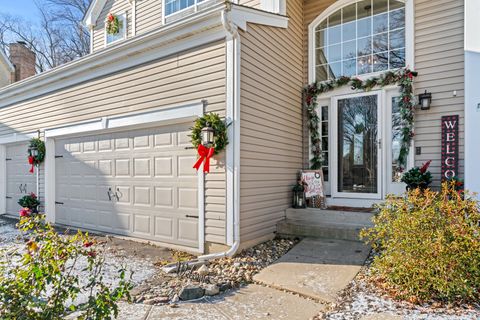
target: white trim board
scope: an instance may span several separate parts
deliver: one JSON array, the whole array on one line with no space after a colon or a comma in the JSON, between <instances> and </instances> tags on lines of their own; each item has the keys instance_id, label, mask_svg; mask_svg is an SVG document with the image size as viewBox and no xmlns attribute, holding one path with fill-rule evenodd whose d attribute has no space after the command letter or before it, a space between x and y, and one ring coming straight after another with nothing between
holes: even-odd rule
<instances>
[{"instance_id":1,"label":"white trim board","mask_svg":"<svg viewBox=\"0 0 480 320\"><path fill-rule=\"evenodd\" d=\"M3 62L7 67L9 72L15 72L15 68L11 62L10 60L2 49L0 49L0 62Z\"/></svg>"},{"instance_id":2,"label":"white trim board","mask_svg":"<svg viewBox=\"0 0 480 320\"><path fill-rule=\"evenodd\" d=\"M8 135L0 136L0 145L21 142L29 141L30 139L38 137L38 132L33 132L29 133L15 133Z\"/></svg>"},{"instance_id":3,"label":"white trim board","mask_svg":"<svg viewBox=\"0 0 480 320\"><path fill-rule=\"evenodd\" d=\"M186 105L173 107L147 111L147 112L123 114L118 116L111 116L99 118L93 120L82 122L72 124L56 128L45 130L45 137L49 138L87 133L94 134L100 131L116 129L127 129L130 127L137 129L144 127L150 127L156 123L163 125L170 123L177 123L183 120L194 119L199 116L203 115L204 102Z\"/></svg>"},{"instance_id":4,"label":"white trim board","mask_svg":"<svg viewBox=\"0 0 480 320\"><path fill-rule=\"evenodd\" d=\"M78 135L106 133L113 130L120 131L152 127L156 125L164 126L169 124L186 122L190 119L192 120L203 115L204 105L204 101L201 102L167 108L140 113L133 113L116 116L99 118L94 120L70 125L52 129L45 130L46 151L45 166L45 198L46 218L48 222L55 223L56 213L56 187L55 183L56 179L55 156L55 139ZM198 188L198 212L199 216L198 225L198 237L199 241L197 251L202 254L204 253L205 234L205 180L202 168L198 172L197 184Z\"/></svg>"}]
</instances>

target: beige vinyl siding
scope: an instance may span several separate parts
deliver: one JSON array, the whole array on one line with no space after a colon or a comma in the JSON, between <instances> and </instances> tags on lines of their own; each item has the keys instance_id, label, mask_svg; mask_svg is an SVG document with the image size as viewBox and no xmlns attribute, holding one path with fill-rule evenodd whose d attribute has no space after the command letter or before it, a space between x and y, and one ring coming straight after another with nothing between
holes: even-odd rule
<instances>
[{"instance_id":1,"label":"beige vinyl siding","mask_svg":"<svg viewBox=\"0 0 480 320\"><path fill-rule=\"evenodd\" d=\"M12 75L8 67L5 64L4 65L0 59L0 88L6 86L10 84L12 77Z\"/></svg>"},{"instance_id":2,"label":"beige vinyl siding","mask_svg":"<svg viewBox=\"0 0 480 320\"><path fill-rule=\"evenodd\" d=\"M434 178L434 184L438 185L440 180L441 160L441 116L458 114L460 119L459 131L460 135L459 148L460 159L459 174L463 178L464 170L464 38L464 8L463 1L457 0L438 0L433 7L430 0L415 0L415 69L420 73L415 83L416 94L427 91L432 93L432 108L427 111L418 110L416 114L416 126L415 147L421 147L422 155L415 155L415 164L419 165L428 160L433 160L430 169ZM457 90L457 96L452 95Z\"/></svg>"},{"instance_id":3,"label":"beige vinyl siding","mask_svg":"<svg viewBox=\"0 0 480 320\"><path fill-rule=\"evenodd\" d=\"M301 99L303 72L302 63L303 58L302 37L302 10L303 2L299 0L288 1L287 8L290 19L288 29L275 28L252 24L248 26L248 31L241 34L241 148L240 162L241 188L240 197L241 239L242 243L248 242L252 245L266 236L272 236L276 228L276 222L284 218L285 209L291 205L291 186L295 182L297 171L302 167L302 116Z\"/></svg>"},{"instance_id":4,"label":"beige vinyl siding","mask_svg":"<svg viewBox=\"0 0 480 320\"><path fill-rule=\"evenodd\" d=\"M107 0L105 5L102 10L96 22L93 32L93 52L100 50L105 48L105 21L109 13L116 14L121 14L126 13L127 19L127 38L131 37L132 27L132 9L131 5L128 0Z\"/></svg>"},{"instance_id":5,"label":"beige vinyl siding","mask_svg":"<svg viewBox=\"0 0 480 320\"><path fill-rule=\"evenodd\" d=\"M116 72L116 73L17 104L0 108L0 136L14 133L29 132L51 128L105 116L109 116L195 102L205 99L208 104L204 112L215 112L225 116L225 45L222 41L209 44L156 61L129 69ZM206 178L206 241L225 244L225 168L219 163L225 163L223 155L212 161L212 171Z\"/></svg>"},{"instance_id":6,"label":"beige vinyl siding","mask_svg":"<svg viewBox=\"0 0 480 320\"><path fill-rule=\"evenodd\" d=\"M261 0L240 0L239 3L241 5L252 7L257 9L261 9Z\"/></svg>"},{"instance_id":7,"label":"beige vinyl siding","mask_svg":"<svg viewBox=\"0 0 480 320\"><path fill-rule=\"evenodd\" d=\"M163 4L162 0L136 0L136 34L140 34L159 27L162 25L162 16Z\"/></svg>"}]
</instances>

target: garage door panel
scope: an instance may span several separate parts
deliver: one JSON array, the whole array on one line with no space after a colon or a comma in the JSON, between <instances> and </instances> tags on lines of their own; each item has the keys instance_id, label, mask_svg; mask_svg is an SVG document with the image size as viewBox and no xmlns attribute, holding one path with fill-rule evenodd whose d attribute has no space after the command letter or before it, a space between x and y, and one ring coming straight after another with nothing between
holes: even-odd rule
<instances>
[{"instance_id":1,"label":"garage door panel","mask_svg":"<svg viewBox=\"0 0 480 320\"><path fill-rule=\"evenodd\" d=\"M75 223L81 227L193 247L198 246L198 219L186 217L198 215L198 202L197 175L192 166L196 159L196 150L184 148L190 145L189 129L191 124L125 132L120 132L96 136L63 140L56 144L57 154L61 154L65 157L57 159L57 186L64 186L70 191L59 194L65 198L65 207L75 207ZM66 211L65 220L72 221L72 215ZM83 210L89 212L82 219L79 213ZM107 199L110 188L111 201ZM72 197L70 192L76 192L76 196ZM80 190L88 186L89 191ZM70 168L72 164L77 167ZM80 150L72 152L68 150Z\"/></svg>"},{"instance_id":2,"label":"garage door panel","mask_svg":"<svg viewBox=\"0 0 480 320\"><path fill-rule=\"evenodd\" d=\"M33 192L36 193L36 175L29 172L30 168L27 158L28 143L20 143L22 144L7 145L6 150L6 197L6 213L10 215L17 216L19 211L21 208L18 204L18 200L24 196Z\"/></svg>"}]
</instances>

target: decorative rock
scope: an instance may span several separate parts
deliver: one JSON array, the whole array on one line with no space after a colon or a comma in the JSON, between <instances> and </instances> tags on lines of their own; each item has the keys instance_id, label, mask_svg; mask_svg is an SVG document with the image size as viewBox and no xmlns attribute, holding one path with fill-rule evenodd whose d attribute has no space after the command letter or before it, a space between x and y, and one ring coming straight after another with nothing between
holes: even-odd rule
<instances>
[{"instance_id":1,"label":"decorative rock","mask_svg":"<svg viewBox=\"0 0 480 320\"><path fill-rule=\"evenodd\" d=\"M198 286L192 285L188 285L184 287L183 287L179 294L179 298L184 301L198 299L204 296L205 292L206 291L202 288Z\"/></svg>"},{"instance_id":2,"label":"decorative rock","mask_svg":"<svg viewBox=\"0 0 480 320\"><path fill-rule=\"evenodd\" d=\"M209 269L206 265L202 265L197 271L197 273L201 276L207 276L210 272L209 273Z\"/></svg>"},{"instance_id":3,"label":"decorative rock","mask_svg":"<svg viewBox=\"0 0 480 320\"><path fill-rule=\"evenodd\" d=\"M148 305L152 305L168 303L170 300L168 296L166 297L158 297L150 299L144 301L144 304Z\"/></svg>"},{"instance_id":4,"label":"decorative rock","mask_svg":"<svg viewBox=\"0 0 480 320\"><path fill-rule=\"evenodd\" d=\"M171 300L172 303L176 303L180 300L178 295L176 293Z\"/></svg>"},{"instance_id":5,"label":"decorative rock","mask_svg":"<svg viewBox=\"0 0 480 320\"><path fill-rule=\"evenodd\" d=\"M230 289L231 289L231 287L229 283L221 283L219 286L219 290L222 292L226 291Z\"/></svg>"},{"instance_id":6,"label":"decorative rock","mask_svg":"<svg viewBox=\"0 0 480 320\"><path fill-rule=\"evenodd\" d=\"M215 284L205 285L205 295L210 296L212 296L217 295L220 291L219 287Z\"/></svg>"}]
</instances>

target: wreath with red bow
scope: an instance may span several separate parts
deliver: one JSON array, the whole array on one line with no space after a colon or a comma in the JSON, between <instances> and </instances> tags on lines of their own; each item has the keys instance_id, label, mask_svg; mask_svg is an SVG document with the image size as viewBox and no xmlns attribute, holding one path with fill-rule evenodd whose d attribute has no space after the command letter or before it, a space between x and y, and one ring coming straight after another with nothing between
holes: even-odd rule
<instances>
[{"instance_id":1,"label":"wreath with red bow","mask_svg":"<svg viewBox=\"0 0 480 320\"><path fill-rule=\"evenodd\" d=\"M34 168L35 166L39 166L44 160L46 151L44 142L41 139L37 138L32 138L29 145L28 150L28 161L31 166L30 173L34 173ZM37 150L37 154L35 157L32 153L32 149L36 149Z\"/></svg>"},{"instance_id":2,"label":"wreath with red bow","mask_svg":"<svg viewBox=\"0 0 480 320\"><path fill-rule=\"evenodd\" d=\"M192 129L191 136L191 140L192 144L197 150L199 157L194 166L198 171L202 163L204 163L203 171L208 173L210 169L210 158L214 155L216 155L223 151L228 144L227 127L226 123L222 120L218 114L214 113L209 113L197 119ZM202 144L202 129L208 125L214 129L214 140L212 145L206 146Z\"/></svg>"},{"instance_id":3,"label":"wreath with red bow","mask_svg":"<svg viewBox=\"0 0 480 320\"><path fill-rule=\"evenodd\" d=\"M110 13L107 18L106 26L106 30L108 34L113 35L119 33L121 26L122 28L122 24L121 22L116 15L114 15Z\"/></svg>"}]
</instances>

